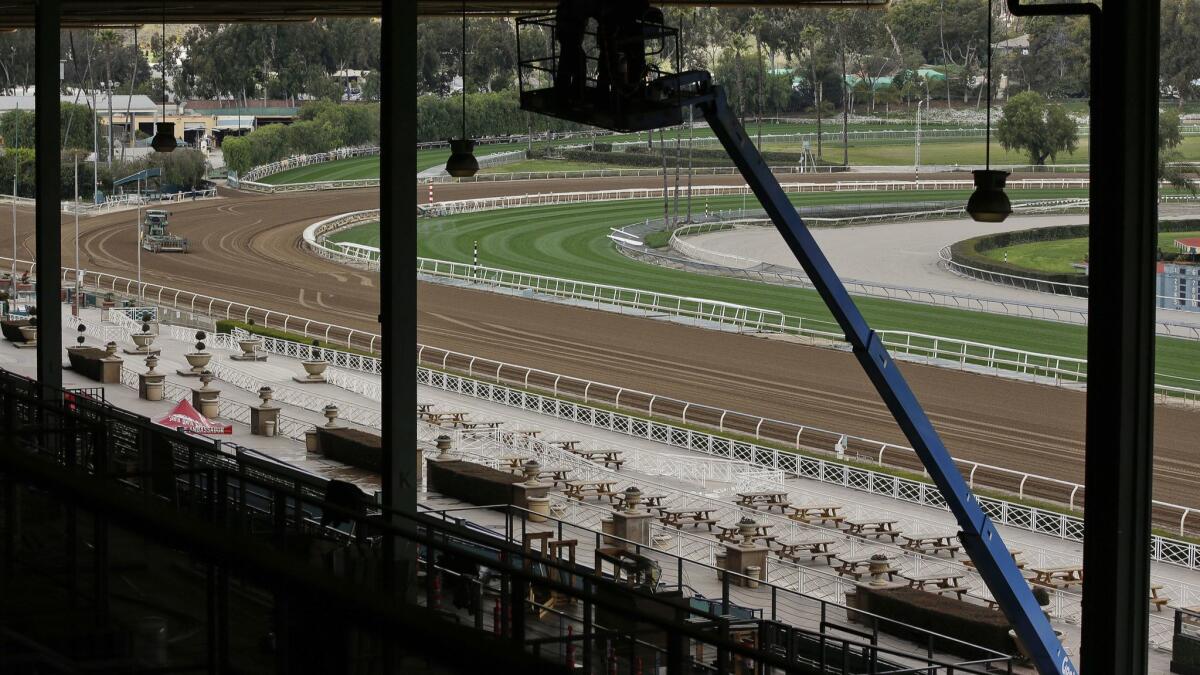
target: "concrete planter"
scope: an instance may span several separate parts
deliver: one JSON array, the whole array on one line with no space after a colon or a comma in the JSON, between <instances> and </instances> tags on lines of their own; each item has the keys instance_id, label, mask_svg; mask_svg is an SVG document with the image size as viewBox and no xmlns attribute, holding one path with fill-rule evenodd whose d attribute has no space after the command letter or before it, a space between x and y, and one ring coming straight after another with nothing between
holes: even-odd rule
<instances>
[{"instance_id":1,"label":"concrete planter","mask_svg":"<svg viewBox=\"0 0 1200 675\"><path fill-rule=\"evenodd\" d=\"M210 353L202 352L194 352L192 353L186 353L185 357L189 365L199 374L210 363L212 356Z\"/></svg>"},{"instance_id":2,"label":"concrete planter","mask_svg":"<svg viewBox=\"0 0 1200 675\"><path fill-rule=\"evenodd\" d=\"M250 357L254 357L257 347L262 343L257 339L238 339L238 344L243 353L243 356Z\"/></svg>"},{"instance_id":3,"label":"concrete planter","mask_svg":"<svg viewBox=\"0 0 1200 675\"><path fill-rule=\"evenodd\" d=\"M37 338L37 327L33 325L26 325L24 326L20 326L19 330L26 343L31 345L36 344Z\"/></svg>"},{"instance_id":4,"label":"concrete planter","mask_svg":"<svg viewBox=\"0 0 1200 675\"><path fill-rule=\"evenodd\" d=\"M314 378L322 377L328 366L328 362L323 360L317 360L315 361L302 361L302 365L309 377Z\"/></svg>"}]
</instances>

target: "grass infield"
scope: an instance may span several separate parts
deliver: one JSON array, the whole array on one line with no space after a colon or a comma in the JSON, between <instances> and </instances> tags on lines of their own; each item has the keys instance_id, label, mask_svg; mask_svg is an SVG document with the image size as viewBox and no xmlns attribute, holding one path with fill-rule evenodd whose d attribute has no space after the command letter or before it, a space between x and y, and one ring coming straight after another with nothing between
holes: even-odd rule
<instances>
[{"instance_id":1,"label":"grass infield","mask_svg":"<svg viewBox=\"0 0 1200 675\"><path fill-rule=\"evenodd\" d=\"M1088 249L1088 238L1084 237L1041 242L1033 242L989 250L981 253L987 257L1004 263L1006 253L1008 264L1017 268L1052 273L1067 273L1078 272L1071 264L1084 262ZM1192 237L1200 237L1200 231L1162 233L1158 234L1158 247L1165 252L1175 251L1174 240ZM1085 277L1081 274L1081 283L1085 283ZM1019 274L1021 270L1015 269L1013 273Z\"/></svg>"},{"instance_id":2,"label":"grass infield","mask_svg":"<svg viewBox=\"0 0 1200 675\"><path fill-rule=\"evenodd\" d=\"M294 168L262 178L260 182L275 185L291 183L305 183L322 181L367 179L379 177L379 156L371 156L346 159Z\"/></svg>"},{"instance_id":3,"label":"grass infield","mask_svg":"<svg viewBox=\"0 0 1200 675\"><path fill-rule=\"evenodd\" d=\"M662 214L662 203L653 199L580 205L520 208L421 220L418 224L418 249L421 256L471 263L473 241L479 241L480 263L487 266L728 302L775 310L813 320L833 320L816 292L665 268L631 260L618 253L607 236L609 228ZM856 302L874 328L917 332L1037 352L1083 358L1086 353L1086 327L873 298L857 297ZM1160 377L1161 382L1187 386L1176 377L1200 378L1200 342L1159 337L1156 352L1158 372L1175 377ZM968 192L837 193L793 195L793 202L802 207L821 204L931 200L966 200ZM1013 191L1016 199L1083 196L1081 191ZM740 207L741 197L708 199L711 209Z\"/></svg>"}]
</instances>

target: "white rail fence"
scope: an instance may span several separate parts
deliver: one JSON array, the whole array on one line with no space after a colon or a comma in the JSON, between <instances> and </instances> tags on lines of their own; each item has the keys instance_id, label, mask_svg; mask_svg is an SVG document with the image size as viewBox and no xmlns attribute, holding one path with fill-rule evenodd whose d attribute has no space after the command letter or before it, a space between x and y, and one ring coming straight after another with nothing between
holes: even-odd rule
<instances>
[{"instance_id":1,"label":"white rail fence","mask_svg":"<svg viewBox=\"0 0 1200 675\"><path fill-rule=\"evenodd\" d=\"M87 290L112 293L138 299L144 303L151 302L160 307L168 307L197 314L201 313L217 319L227 319L247 322L252 319L258 324L300 334L306 338L319 339L326 346L346 347L373 353L381 347L380 338L378 334L287 314L287 313L151 283L139 284L136 280L109 274L83 270L80 275L81 285ZM30 261L17 259L16 264L19 273L25 271L36 274L36 265ZM74 283L75 269L63 267L60 280L66 285L68 281ZM9 261L9 257L0 256L0 260Z\"/></svg>"},{"instance_id":2,"label":"white rail fence","mask_svg":"<svg viewBox=\"0 0 1200 675\"><path fill-rule=\"evenodd\" d=\"M492 383L444 372L452 366L448 358L426 358L424 348L441 357L448 352L424 347L417 363L434 365L441 369L418 366L418 382L441 389L611 431L729 459L745 461L774 470L939 509L947 508L940 492L931 484L876 471L865 465L854 465L730 438L589 405L556 398L562 394L544 395L510 387L503 383L528 387L534 371L512 367L505 373L496 368ZM997 523L1073 541L1082 541L1084 521L1078 516L989 497L978 497L984 510ZM1036 489L1040 493L1058 493L1073 511L1084 495L1082 485L984 464L957 460L959 469L972 487L984 483L1016 492L1022 497ZM904 447L791 424L797 450L829 453L833 445L844 438L849 447L876 447L870 461L882 466L885 457L913 457L912 450ZM1154 560L1200 570L1200 545L1155 535ZM603 404L621 406L615 403L624 392L627 408L637 392L587 382L583 391L604 394ZM1181 534L1186 531L1188 517L1196 512L1190 507L1154 501L1155 510L1164 517L1177 517ZM566 384L564 377L551 375L550 383ZM716 411L722 419L730 415L730 411ZM644 404L633 409L644 414ZM766 420L759 418L758 429Z\"/></svg>"},{"instance_id":3,"label":"white rail fence","mask_svg":"<svg viewBox=\"0 0 1200 675\"><path fill-rule=\"evenodd\" d=\"M247 171L244 175L239 177L241 181L248 181L253 182L270 175L296 168L345 159L368 156L378 156L380 152L379 146L351 146L320 153L293 156L271 163L254 167Z\"/></svg>"},{"instance_id":4,"label":"white rail fence","mask_svg":"<svg viewBox=\"0 0 1200 675\"><path fill-rule=\"evenodd\" d=\"M419 205L418 210L429 215L444 215L531 206L663 198L664 192L669 196L674 196L677 190L682 197L689 188L669 186L665 188L646 188L594 191L561 192L542 194L515 195L437 202L432 205ZM883 191L966 190L974 188L970 180L929 180L913 181L893 180L889 181L845 181L829 183L784 183L780 185L785 193L809 193ZM1088 188L1089 180L1085 178L1025 179L1009 181L1007 188L1013 190L1059 190ZM708 185L694 186L689 190L693 197L751 195L748 185Z\"/></svg>"},{"instance_id":5,"label":"white rail fence","mask_svg":"<svg viewBox=\"0 0 1200 675\"><path fill-rule=\"evenodd\" d=\"M369 270L378 270L381 260L380 249L363 245L332 242L326 241L329 235L365 222L379 221L379 209L369 209L338 215L314 223L304 229L301 240L304 247L321 257L341 263Z\"/></svg>"},{"instance_id":6,"label":"white rail fence","mask_svg":"<svg viewBox=\"0 0 1200 675\"><path fill-rule=\"evenodd\" d=\"M844 335L833 322L783 314L777 311L724 302L567 279L434 259L417 258L418 274L469 283L486 289L524 294L531 292L554 299L563 299L624 313L666 315L690 321L698 325L715 324L746 332L782 333L824 341L844 342ZM1077 387L1086 384L1086 360L911 332L879 330L882 340L895 357L919 360L936 365L987 372L998 375L1026 377L1057 386ZM1176 402L1188 405L1200 404L1200 390L1156 384L1156 396L1160 402Z\"/></svg>"}]
</instances>

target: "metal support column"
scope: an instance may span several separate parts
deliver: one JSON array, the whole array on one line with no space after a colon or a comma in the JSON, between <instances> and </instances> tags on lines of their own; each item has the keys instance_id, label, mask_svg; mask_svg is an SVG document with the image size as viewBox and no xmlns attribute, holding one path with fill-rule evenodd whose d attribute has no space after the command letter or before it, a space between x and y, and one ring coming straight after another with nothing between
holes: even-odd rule
<instances>
[{"instance_id":1,"label":"metal support column","mask_svg":"<svg viewBox=\"0 0 1200 675\"><path fill-rule=\"evenodd\" d=\"M415 410L416 298L416 199L414 190L397 188L410 180L416 160L416 105L412 93L416 88L416 3L384 2L383 7L380 154L381 183L380 206L381 289L380 293L383 370L382 378L383 444L382 491L383 506L394 511L416 513L417 482ZM385 586L415 594L416 550L389 537L384 539Z\"/></svg>"},{"instance_id":2,"label":"metal support column","mask_svg":"<svg viewBox=\"0 0 1200 675\"><path fill-rule=\"evenodd\" d=\"M61 232L60 215L60 101L59 96L60 0L37 0L35 36L35 80L36 84L35 139L36 162L35 166L36 228L35 235L37 274L38 335L37 346L37 380L44 385L60 388L62 384L62 350L60 299L61 280L60 275Z\"/></svg>"},{"instance_id":3,"label":"metal support column","mask_svg":"<svg viewBox=\"0 0 1200 675\"><path fill-rule=\"evenodd\" d=\"M1154 314L1157 205L1157 171L1159 3L1152 1L1105 2L1098 28L1092 34L1094 72L1103 74L1103 82L1092 81L1092 117L1091 204L1088 349L1089 371L1087 407L1085 484L1087 488L1084 554L1087 582L1083 595L1082 672L1145 673L1147 668L1150 524L1153 440Z\"/></svg>"}]
</instances>

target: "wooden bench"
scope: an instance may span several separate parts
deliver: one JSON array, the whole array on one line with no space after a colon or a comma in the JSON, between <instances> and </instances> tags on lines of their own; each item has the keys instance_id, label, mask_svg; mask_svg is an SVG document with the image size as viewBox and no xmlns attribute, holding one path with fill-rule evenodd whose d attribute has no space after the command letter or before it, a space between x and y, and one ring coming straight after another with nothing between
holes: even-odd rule
<instances>
[{"instance_id":1,"label":"wooden bench","mask_svg":"<svg viewBox=\"0 0 1200 675\"><path fill-rule=\"evenodd\" d=\"M791 511L789 518L807 524L818 523L840 527L846 518L838 513L843 506L831 504L813 504L809 505L788 506L786 510Z\"/></svg>"},{"instance_id":2,"label":"wooden bench","mask_svg":"<svg viewBox=\"0 0 1200 675\"><path fill-rule=\"evenodd\" d=\"M853 557L838 555L833 556L837 563L833 569L841 576L850 576L856 581L860 580L863 576L869 574L869 570L872 554L867 554ZM891 567L889 559L887 568L882 572L887 575L889 581L893 581L900 571Z\"/></svg>"},{"instance_id":3,"label":"wooden bench","mask_svg":"<svg viewBox=\"0 0 1200 675\"><path fill-rule=\"evenodd\" d=\"M801 558L808 558L810 562L824 557L826 564L831 564L836 554L829 551L829 546L835 543L833 539L821 539L797 541L780 539L775 541L775 545L780 548L775 552L778 557L799 563Z\"/></svg>"},{"instance_id":4,"label":"wooden bench","mask_svg":"<svg viewBox=\"0 0 1200 675\"><path fill-rule=\"evenodd\" d=\"M781 513L791 504L787 499L787 491L763 491L759 492L737 493L738 498L737 502L739 505L757 509L762 508L768 512L773 508L779 508Z\"/></svg>"},{"instance_id":5,"label":"wooden bench","mask_svg":"<svg viewBox=\"0 0 1200 675\"><path fill-rule=\"evenodd\" d=\"M918 590L926 590L927 587L932 586L938 589L957 588L959 587L958 581L966 576L960 573L937 573L920 575L905 573L900 573L899 576L903 579L908 582L909 587Z\"/></svg>"},{"instance_id":6,"label":"wooden bench","mask_svg":"<svg viewBox=\"0 0 1200 675\"><path fill-rule=\"evenodd\" d=\"M843 521L847 527L847 533L855 536L883 538L888 537L894 542L903 533L894 527L898 521L889 519L867 520L853 520L847 519Z\"/></svg>"},{"instance_id":7,"label":"wooden bench","mask_svg":"<svg viewBox=\"0 0 1200 675\"><path fill-rule=\"evenodd\" d=\"M962 601L964 596L968 594L971 589L969 587L951 586L950 587L933 589L929 592L933 592L939 595L956 595L958 600Z\"/></svg>"},{"instance_id":8,"label":"wooden bench","mask_svg":"<svg viewBox=\"0 0 1200 675\"><path fill-rule=\"evenodd\" d=\"M1033 575L1032 584L1060 589L1083 584L1083 569L1081 565L1040 568L1029 568Z\"/></svg>"},{"instance_id":9,"label":"wooden bench","mask_svg":"<svg viewBox=\"0 0 1200 675\"><path fill-rule=\"evenodd\" d=\"M906 542L901 545L907 549L924 554L935 555L939 552L944 551L949 552L953 558L962 547L957 543L957 533L944 533L942 534L923 534L915 535L901 534L900 538Z\"/></svg>"},{"instance_id":10,"label":"wooden bench","mask_svg":"<svg viewBox=\"0 0 1200 675\"><path fill-rule=\"evenodd\" d=\"M613 490L614 481L567 481L564 485L564 494L568 497L583 501L589 496L602 497L608 497L610 504L615 502L615 494Z\"/></svg>"},{"instance_id":11,"label":"wooden bench","mask_svg":"<svg viewBox=\"0 0 1200 675\"><path fill-rule=\"evenodd\" d=\"M1151 583L1150 588L1150 595L1149 602L1155 609L1157 611L1161 612L1163 607L1167 605L1169 601L1169 598L1159 596L1157 591L1165 589L1162 584Z\"/></svg>"},{"instance_id":12,"label":"wooden bench","mask_svg":"<svg viewBox=\"0 0 1200 675\"><path fill-rule=\"evenodd\" d=\"M662 515L658 518L664 526L669 525L681 530L685 524L695 526L706 525L711 532L718 521L711 517L713 509L685 509L660 509Z\"/></svg>"}]
</instances>

